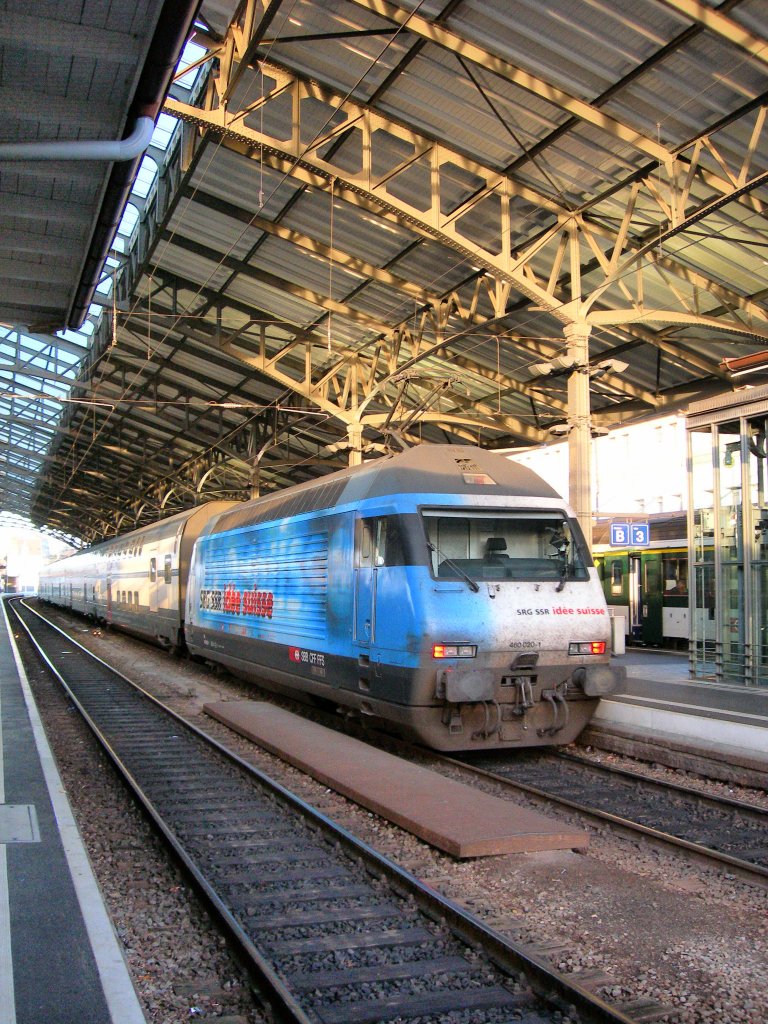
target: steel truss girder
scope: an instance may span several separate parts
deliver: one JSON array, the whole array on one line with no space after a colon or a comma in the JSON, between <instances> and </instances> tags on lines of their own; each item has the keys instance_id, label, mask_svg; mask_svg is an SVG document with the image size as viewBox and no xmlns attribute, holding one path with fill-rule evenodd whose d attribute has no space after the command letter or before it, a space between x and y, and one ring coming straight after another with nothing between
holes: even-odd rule
<instances>
[{"instance_id":1,"label":"steel truss girder","mask_svg":"<svg viewBox=\"0 0 768 1024\"><path fill-rule=\"evenodd\" d=\"M187 336L218 347L221 352L245 364L298 395L347 426L362 422L363 426L376 426L377 417L363 417L360 410L375 393L384 402L386 386L409 365L436 356L451 343L450 321L458 319L466 331L488 321L475 313L479 292L489 283L478 277L470 304L463 302L456 291L425 304L418 316L393 329L367 318L365 323L375 338L363 351L332 344L332 352L327 354L327 339L318 330L300 330L289 322L272 323L269 329L258 321L268 314L264 311L250 311L253 320L229 332L219 330L214 313L223 314L229 305L237 311L237 304L209 290L189 283L201 300L218 304L207 324L195 318L194 327L186 327L181 317L179 329ZM495 376L491 380L488 369L468 359L462 359L462 368L489 383L489 402L498 388L525 394L540 402L542 396L510 378ZM494 415L491 424L485 424L499 431L517 433L531 441L540 441L543 435L515 417ZM285 289L312 301L322 311L326 302L323 296L284 282ZM554 396L546 402L557 416L565 411L565 405ZM557 346L538 344L535 356L554 355ZM154 298L153 307L157 315L166 316L174 311ZM445 413L454 413L464 422L461 407L447 408ZM477 414L488 413L488 405L476 403ZM270 330L289 337L285 340L269 338ZM334 311L344 316L344 304L338 303ZM634 388L626 393L639 398ZM272 274L271 283L281 285ZM437 367L437 373L444 374L444 367Z\"/></svg>"},{"instance_id":2,"label":"steel truss girder","mask_svg":"<svg viewBox=\"0 0 768 1024\"><path fill-rule=\"evenodd\" d=\"M44 488L37 495L38 509L57 508L69 531L91 537L107 535L138 524L142 516L166 513L178 504L184 507L206 495L242 498L249 490L255 465L267 455L263 465L273 470L270 450L281 443L281 436L288 436L297 412L270 408L259 420L240 425L222 427L217 435L201 430L203 417L211 414L206 402L195 408L195 424L184 428L183 437L202 447L171 466L154 465L129 453L113 457L109 475L96 470L87 477L83 465L91 444L91 431L101 434L121 400L119 394L112 400L108 395L94 413L98 420L90 421L90 411L71 404L67 437L60 436L53 471L48 474ZM80 522L79 509L84 497L90 496L93 508L112 508L113 514L94 523ZM155 422L150 417L140 423L134 413L130 425L140 433L152 433ZM181 439L176 426L168 426L166 450ZM122 488L134 495L127 503L117 495ZM101 354L119 355L109 348L105 336ZM70 491L80 496L80 501L66 505ZM94 371L99 360L91 355L90 372ZM176 504L168 504L175 495Z\"/></svg>"},{"instance_id":3,"label":"steel truss girder","mask_svg":"<svg viewBox=\"0 0 768 1024\"><path fill-rule=\"evenodd\" d=\"M199 185L194 191L184 188L184 194L233 218L247 221L249 226L289 242L308 252L322 257L357 274L392 287L420 304L424 311L451 305L464 322L488 326L488 319L475 312L480 292L488 289L492 283L482 274L475 278L471 302L462 304L457 288L446 294L427 293L422 287L322 243L319 239L259 216L253 216L217 197L208 196ZM458 362L466 370L487 380L491 386L532 396L531 389L512 380L503 378L465 358L452 356L452 362ZM346 316L350 308L342 303L331 304L321 295L302 289L287 281L279 281L272 275L269 282L290 293L295 294L331 311L335 310ZM657 404L654 396L623 381L617 381L620 390L633 398L639 398L652 408ZM263 274L226 256L221 262L236 271L265 279ZM539 358L557 354L556 344L539 343L534 354ZM183 247L186 243L176 231L172 237L170 232L164 232L162 238L173 238L174 243ZM391 329L371 321L369 325L385 338ZM563 411L563 405L554 399L548 403L558 411ZM519 339L508 335L505 342L526 345ZM391 359L387 369L393 374L399 371ZM196 244L193 249L196 253L204 255L203 247ZM210 258L215 259L216 254L210 251ZM427 354L426 350L421 353L421 357ZM318 345L323 343L318 336Z\"/></svg>"},{"instance_id":4,"label":"steel truss girder","mask_svg":"<svg viewBox=\"0 0 768 1024\"><path fill-rule=\"evenodd\" d=\"M152 215L142 222L139 244L130 251L129 259L134 278L139 268L137 257L141 259L141 252L146 257L152 244L146 236L146 225L154 217L156 222L161 221L166 217L168 208L174 194L179 195L178 187L181 181L179 162L179 146L171 154L171 165L163 168L162 180L171 179L177 187L176 192L171 188L159 189L148 212ZM474 291L474 297L469 305L475 308L479 289L485 289L498 307L499 290L498 285L491 276L480 274L477 278ZM558 350L555 342L548 345L537 343L531 345L523 340L521 344L527 345L538 358L552 356ZM518 385L509 381L501 381L504 390L518 390L523 393L528 393L532 401L540 400L540 395L534 391L529 392L525 385ZM391 351L397 351L400 347L402 336L408 333L407 325L402 325L391 333ZM453 301L459 308L460 302L456 292L450 296L432 297L424 296L426 303L434 305L435 301L444 303ZM625 390L627 394L633 397L640 397L635 389L628 388L623 382L620 390ZM464 316L472 316L476 323L482 323L484 319L471 311L464 311ZM656 344L654 337L649 334L643 339L650 344ZM654 403L651 396L646 394L642 397L652 407ZM717 372L717 366L708 366L704 372ZM671 346L667 343L660 345L662 349L668 350ZM509 296L509 289L502 290L502 295ZM315 240L310 240L310 247L315 247ZM388 365L389 372L393 372L393 366ZM275 227L273 231L277 234L279 229ZM381 345L381 337L376 342ZM327 253L326 256L339 255ZM390 283L396 285L393 279Z\"/></svg>"},{"instance_id":5,"label":"steel truss girder","mask_svg":"<svg viewBox=\"0 0 768 1024\"><path fill-rule=\"evenodd\" d=\"M398 383L400 350L406 350L421 358L426 354L423 334L428 319L438 311L430 309L423 312L417 331L410 325L394 336L381 336L371 351L363 354L333 346L332 354L328 358L325 340L318 336L302 334L273 351L267 342L267 329L260 326L257 345L245 347L246 340L240 333L231 341L223 337L219 343L220 350L233 356L304 398L348 427L355 424L376 429L388 418L397 424L398 418L391 407L386 413L368 412L368 407L374 400L389 406L392 402L385 389ZM482 423L477 414L491 416L484 424L492 430L516 433L533 442L541 440L541 433L517 418L494 413L487 403L473 402L474 417L462 413L463 403L452 394L443 392L448 405L444 413L422 414L419 421L461 425L476 430ZM469 359L461 361L465 370L477 376L487 376L486 370ZM514 381L503 378L500 385L511 390L524 389ZM561 413L566 407L554 398L550 403ZM430 347L437 350L445 347L446 342ZM447 308L456 313L449 300ZM439 368L438 373L445 374L444 368ZM498 376L492 383L499 385Z\"/></svg>"},{"instance_id":6,"label":"steel truss girder","mask_svg":"<svg viewBox=\"0 0 768 1024\"><path fill-rule=\"evenodd\" d=\"M246 340L240 332L232 342L223 337L218 345L223 353L235 356L254 369L307 399L320 409L347 425L375 426L380 421L377 414L368 414L364 411L373 399L386 402L384 387L395 384L399 370L394 358L405 345L417 353L422 353L423 340L419 333L413 334L410 326L395 334L381 337L374 343L373 352L359 353L334 347L329 355L324 341L316 336L296 338L274 350L274 345L268 345L267 330L262 324L255 344L246 346ZM491 426L496 429L518 433L532 441L541 440L541 434L515 417L495 416ZM483 403L475 403L474 408L480 413L487 408ZM450 421L453 410L447 409L445 423ZM446 341L432 348L445 348ZM505 386L513 386L513 381L504 381ZM466 418L460 417L461 423L469 423ZM480 426L479 420L475 417L474 426Z\"/></svg>"}]
</instances>

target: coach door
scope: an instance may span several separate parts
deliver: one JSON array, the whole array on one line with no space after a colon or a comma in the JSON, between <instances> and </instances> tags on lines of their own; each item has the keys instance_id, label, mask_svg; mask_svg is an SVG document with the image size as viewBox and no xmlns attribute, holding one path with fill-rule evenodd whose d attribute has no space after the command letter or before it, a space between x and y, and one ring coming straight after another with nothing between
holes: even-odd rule
<instances>
[{"instance_id":1,"label":"coach door","mask_svg":"<svg viewBox=\"0 0 768 1024\"><path fill-rule=\"evenodd\" d=\"M357 520L356 532L355 556L356 560L355 575L355 642L364 645L369 645L375 641L376 616L377 546L378 518Z\"/></svg>"},{"instance_id":2,"label":"coach door","mask_svg":"<svg viewBox=\"0 0 768 1024\"><path fill-rule=\"evenodd\" d=\"M641 556L637 554L629 554L629 575L628 590L630 623L629 621L628 635L638 641L642 639L643 605L643 597Z\"/></svg>"},{"instance_id":3,"label":"coach door","mask_svg":"<svg viewBox=\"0 0 768 1024\"><path fill-rule=\"evenodd\" d=\"M156 612L158 605L157 595L158 581L158 544L150 544L147 551L149 560L148 599L150 613Z\"/></svg>"},{"instance_id":4,"label":"coach door","mask_svg":"<svg viewBox=\"0 0 768 1024\"><path fill-rule=\"evenodd\" d=\"M664 631L663 622L662 594L663 589L662 570L662 555L657 552L647 552L642 556L643 566L643 600L642 639L644 643L658 645L662 643Z\"/></svg>"}]
</instances>

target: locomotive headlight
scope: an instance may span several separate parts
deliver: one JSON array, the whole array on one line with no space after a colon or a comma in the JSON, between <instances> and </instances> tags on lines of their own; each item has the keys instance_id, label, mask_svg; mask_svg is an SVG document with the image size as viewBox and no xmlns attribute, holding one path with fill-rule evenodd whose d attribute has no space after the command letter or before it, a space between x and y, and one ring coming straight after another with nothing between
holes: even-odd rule
<instances>
[{"instance_id":1,"label":"locomotive headlight","mask_svg":"<svg viewBox=\"0 0 768 1024\"><path fill-rule=\"evenodd\" d=\"M606 641L589 641L587 642L570 642L568 650L569 655L604 655L606 651Z\"/></svg>"},{"instance_id":2,"label":"locomotive headlight","mask_svg":"<svg viewBox=\"0 0 768 1024\"><path fill-rule=\"evenodd\" d=\"M458 658L476 658L477 650L477 645L457 644L434 644L432 650L432 655L434 659Z\"/></svg>"}]
</instances>

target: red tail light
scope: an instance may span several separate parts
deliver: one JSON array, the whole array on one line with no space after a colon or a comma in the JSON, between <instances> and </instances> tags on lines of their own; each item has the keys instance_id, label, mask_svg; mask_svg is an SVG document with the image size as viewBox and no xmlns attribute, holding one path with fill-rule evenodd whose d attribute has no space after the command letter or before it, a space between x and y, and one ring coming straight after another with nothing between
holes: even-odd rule
<instances>
[{"instance_id":1,"label":"red tail light","mask_svg":"<svg viewBox=\"0 0 768 1024\"><path fill-rule=\"evenodd\" d=\"M434 644L432 650L432 656L434 659L457 658L476 658L477 650L477 645L459 644Z\"/></svg>"},{"instance_id":2,"label":"red tail light","mask_svg":"<svg viewBox=\"0 0 768 1024\"><path fill-rule=\"evenodd\" d=\"M605 655L607 646L605 641L588 641L586 642L570 642L568 651L569 655Z\"/></svg>"}]
</instances>

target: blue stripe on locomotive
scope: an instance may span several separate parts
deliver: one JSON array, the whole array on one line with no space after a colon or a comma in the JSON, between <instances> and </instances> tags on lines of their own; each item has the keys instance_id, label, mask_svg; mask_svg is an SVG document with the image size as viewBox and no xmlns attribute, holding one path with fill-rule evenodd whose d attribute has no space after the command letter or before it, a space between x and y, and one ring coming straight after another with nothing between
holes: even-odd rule
<instances>
[{"instance_id":1,"label":"blue stripe on locomotive","mask_svg":"<svg viewBox=\"0 0 768 1024\"><path fill-rule=\"evenodd\" d=\"M415 511L420 504L460 506L471 504L466 495L408 495L406 502L370 500L213 534L204 534L197 542L195 580L190 596L195 601L197 586L201 595L194 615L199 627L283 645L313 646L327 654L350 657L366 644L365 636L354 637L356 626L362 633L363 623L355 623L356 570L354 556L356 518ZM423 643L423 609L414 606L424 585L431 582L425 546L423 564L395 566L377 570L375 650L384 653L389 664L407 668L418 668ZM418 621L422 627L416 632L407 626ZM248 599L248 611L244 609L245 595L257 595Z\"/></svg>"}]
</instances>

